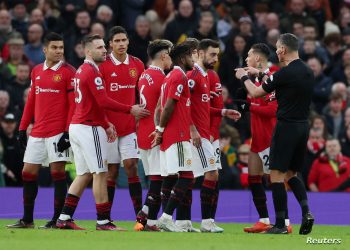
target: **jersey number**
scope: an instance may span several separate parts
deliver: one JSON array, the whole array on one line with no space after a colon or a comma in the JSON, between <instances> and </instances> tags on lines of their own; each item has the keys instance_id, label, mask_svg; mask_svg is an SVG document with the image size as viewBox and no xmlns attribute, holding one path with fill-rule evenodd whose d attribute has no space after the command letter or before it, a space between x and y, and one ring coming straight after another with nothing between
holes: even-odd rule
<instances>
[{"instance_id":1,"label":"jersey number","mask_svg":"<svg viewBox=\"0 0 350 250\"><path fill-rule=\"evenodd\" d=\"M143 96L143 91L145 87L145 85L143 85L140 90L140 104L142 108L146 108L147 102L147 101L144 95Z\"/></svg>"},{"instance_id":2,"label":"jersey number","mask_svg":"<svg viewBox=\"0 0 350 250\"><path fill-rule=\"evenodd\" d=\"M80 79L78 78L74 78L74 85L75 91L77 94L77 96L75 98L75 102L77 103L81 103L82 99L82 94L80 88L79 89Z\"/></svg>"}]
</instances>

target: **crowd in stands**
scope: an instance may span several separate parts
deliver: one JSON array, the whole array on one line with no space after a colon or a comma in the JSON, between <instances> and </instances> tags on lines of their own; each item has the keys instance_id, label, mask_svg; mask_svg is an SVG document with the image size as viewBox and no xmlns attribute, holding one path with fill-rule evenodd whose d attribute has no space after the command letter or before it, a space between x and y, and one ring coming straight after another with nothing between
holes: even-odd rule
<instances>
[{"instance_id":1,"label":"crowd in stands","mask_svg":"<svg viewBox=\"0 0 350 250\"><path fill-rule=\"evenodd\" d=\"M17 129L25 103L30 83L30 74L32 67L45 61L42 40L46 32L53 31L63 35L65 44L65 60L77 68L81 65L84 59L84 53L80 40L87 34L98 34L106 38L109 29L117 24L125 27L129 34L130 43L128 53L141 59L147 67L149 61L146 48L150 40L164 38L176 43L184 41L187 37L216 39L220 41L221 50L220 61L216 68L222 81L225 106L229 108L235 108L235 95L241 83L234 77L234 68L245 66L246 53L254 43L262 42L267 44L272 51L269 60L275 72L279 68L275 45L280 34L288 32L295 34L300 40L300 57L311 67L316 79L310 121L310 133L302 177L310 191L323 191L350 190L348 186L350 169L350 0L176 0L0 0L0 158L1 164L0 185L13 186L20 186L23 154L16 139ZM221 130L222 168L220 175L220 188L235 189L247 189L247 166L250 134L249 113L245 113L239 122L223 121Z\"/></svg>"}]
</instances>

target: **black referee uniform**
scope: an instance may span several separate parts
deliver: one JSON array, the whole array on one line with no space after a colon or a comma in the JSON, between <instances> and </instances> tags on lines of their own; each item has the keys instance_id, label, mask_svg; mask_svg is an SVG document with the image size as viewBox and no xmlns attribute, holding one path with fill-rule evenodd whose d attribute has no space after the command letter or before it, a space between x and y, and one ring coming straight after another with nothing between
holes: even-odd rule
<instances>
[{"instance_id":1,"label":"black referee uniform","mask_svg":"<svg viewBox=\"0 0 350 250\"><path fill-rule=\"evenodd\" d=\"M278 170L284 173L290 170L294 172L300 172L303 164L309 132L308 119L313 88L315 84L314 74L309 67L300 59L296 59L280 70L272 75L262 86L263 90L269 93L275 91L278 104L277 117L277 123L273 135L270 150L270 170Z\"/></svg>"}]
</instances>

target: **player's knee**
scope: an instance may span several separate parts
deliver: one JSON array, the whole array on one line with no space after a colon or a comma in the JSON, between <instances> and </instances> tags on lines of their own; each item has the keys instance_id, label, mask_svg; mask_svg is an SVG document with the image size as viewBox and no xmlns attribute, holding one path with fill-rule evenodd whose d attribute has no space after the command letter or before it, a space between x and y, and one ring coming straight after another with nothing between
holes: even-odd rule
<instances>
[{"instance_id":1,"label":"player's knee","mask_svg":"<svg viewBox=\"0 0 350 250\"><path fill-rule=\"evenodd\" d=\"M34 175L38 174L40 167L40 165L36 164L32 164L24 163L24 166L22 171L30 174L34 174Z\"/></svg>"},{"instance_id":2,"label":"player's knee","mask_svg":"<svg viewBox=\"0 0 350 250\"><path fill-rule=\"evenodd\" d=\"M65 166L66 162L53 162L55 163L50 163L50 167L51 173L54 172L65 172Z\"/></svg>"},{"instance_id":3,"label":"player's knee","mask_svg":"<svg viewBox=\"0 0 350 250\"><path fill-rule=\"evenodd\" d=\"M129 178L133 177L138 176L137 165L137 160L131 159L129 161L124 164L124 168L126 173Z\"/></svg>"},{"instance_id":4,"label":"player's knee","mask_svg":"<svg viewBox=\"0 0 350 250\"><path fill-rule=\"evenodd\" d=\"M295 176L297 176L297 173L293 171L291 171L289 170L286 174L285 180L288 182L289 180Z\"/></svg>"},{"instance_id":5,"label":"player's knee","mask_svg":"<svg viewBox=\"0 0 350 250\"><path fill-rule=\"evenodd\" d=\"M205 173L205 179L213 181L217 181L218 179L218 171L216 170L212 171L210 171Z\"/></svg>"}]
</instances>

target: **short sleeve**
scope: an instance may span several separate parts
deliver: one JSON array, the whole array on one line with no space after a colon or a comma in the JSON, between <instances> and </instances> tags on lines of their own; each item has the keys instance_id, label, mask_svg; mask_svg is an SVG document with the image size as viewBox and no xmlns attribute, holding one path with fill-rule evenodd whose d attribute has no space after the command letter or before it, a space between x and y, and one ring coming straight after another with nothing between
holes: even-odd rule
<instances>
[{"instance_id":1,"label":"short sleeve","mask_svg":"<svg viewBox=\"0 0 350 250\"><path fill-rule=\"evenodd\" d=\"M186 85L188 80L187 77L176 75L177 76L172 79L171 80L169 88L169 98L176 99L174 100L179 100L184 91L185 85L185 83Z\"/></svg>"},{"instance_id":2,"label":"short sleeve","mask_svg":"<svg viewBox=\"0 0 350 250\"><path fill-rule=\"evenodd\" d=\"M286 78L287 77L283 77L285 71L281 70L280 70L269 77L262 85L263 90L268 93L270 93L277 89L280 85L281 86L286 83ZM284 80L281 79L285 78Z\"/></svg>"}]
</instances>

